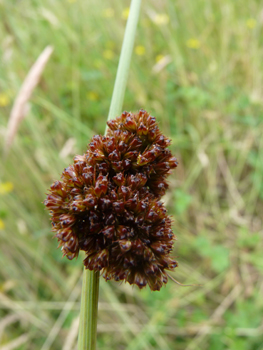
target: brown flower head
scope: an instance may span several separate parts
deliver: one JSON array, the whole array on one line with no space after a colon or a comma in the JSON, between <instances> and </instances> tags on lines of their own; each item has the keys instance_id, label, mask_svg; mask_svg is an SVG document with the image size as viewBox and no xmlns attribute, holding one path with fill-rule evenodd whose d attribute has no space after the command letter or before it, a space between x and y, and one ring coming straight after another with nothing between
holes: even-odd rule
<instances>
[{"instance_id":1,"label":"brown flower head","mask_svg":"<svg viewBox=\"0 0 263 350\"><path fill-rule=\"evenodd\" d=\"M45 205L50 212L54 231L64 254L71 260L82 250L87 254L83 264L90 270L101 271L106 280L126 281L142 288L148 283L152 290L159 290L163 284L167 282L167 274L165 270L172 270L177 264L170 256L175 238L171 229L171 219L166 213L165 207L159 200L160 195L167 187L165 180L170 170L178 164L166 148L169 142L160 132L153 117L141 110L137 115L123 113L121 117L109 122L110 128L105 136L94 136L85 155L75 157L74 163L63 171L61 181L57 181L52 185L46 200ZM132 131L127 129L130 119L135 126ZM140 128L145 130L143 135L138 132ZM145 128L139 126L143 124Z\"/></svg>"}]
</instances>

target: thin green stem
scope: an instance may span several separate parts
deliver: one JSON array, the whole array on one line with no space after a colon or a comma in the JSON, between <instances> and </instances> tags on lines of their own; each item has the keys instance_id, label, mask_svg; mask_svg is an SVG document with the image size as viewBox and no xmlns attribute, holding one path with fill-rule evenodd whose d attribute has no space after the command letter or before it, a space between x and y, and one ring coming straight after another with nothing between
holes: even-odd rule
<instances>
[{"instance_id":1,"label":"thin green stem","mask_svg":"<svg viewBox=\"0 0 263 350\"><path fill-rule=\"evenodd\" d=\"M134 43L137 25L139 17L140 10L141 0L132 0L128 19L121 51L117 73L115 81L114 87L108 118L108 120L112 119L121 114L128 77L131 59Z\"/></svg>"},{"instance_id":2,"label":"thin green stem","mask_svg":"<svg viewBox=\"0 0 263 350\"><path fill-rule=\"evenodd\" d=\"M78 350L96 350L97 322L98 305L99 283L99 272L91 271L84 269L83 276L83 280L81 300L80 323L79 327ZM108 120L114 118L121 113L122 109L125 91L127 83L132 53L134 44L135 36L140 10L141 0L132 0L131 2L130 11L125 31L118 67L108 118Z\"/></svg>"},{"instance_id":3,"label":"thin green stem","mask_svg":"<svg viewBox=\"0 0 263 350\"><path fill-rule=\"evenodd\" d=\"M97 321L98 306L99 284L99 272L90 271L84 268L83 275L82 290L81 301L80 322L79 327L78 350L96 350Z\"/></svg>"}]
</instances>

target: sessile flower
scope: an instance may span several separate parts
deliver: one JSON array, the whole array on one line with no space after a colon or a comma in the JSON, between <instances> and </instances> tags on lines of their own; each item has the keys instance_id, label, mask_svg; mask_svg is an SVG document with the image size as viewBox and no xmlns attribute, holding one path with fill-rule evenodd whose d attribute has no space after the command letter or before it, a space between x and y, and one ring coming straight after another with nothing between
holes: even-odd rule
<instances>
[{"instance_id":1,"label":"sessile flower","mask_svg":"<svg viewBox=\"0 0 263 350\"><path fill-rule=\"evenodd\" d=\"M170 141L161 134L154 118L142 110L136 114L124 112L121 117L108 122L109 127L106 136L95 135L84 155L75 157L74 164L65 169L62 174L61 181L56 181L50 188L45 204L51 215L53 229L65 256L70 260L78 256L79 251L83 250L86 255L84 262L86 268L96 271L101 271L106 280L124 281L142 288L148 284L152 290L159 290L168 280L166 270L173 270L177 265L170 255L175 237L171 229L171 221L160 198L167 188L166 177L177 164L176 160L167 149Z\"/></svg>"}]
</instances>

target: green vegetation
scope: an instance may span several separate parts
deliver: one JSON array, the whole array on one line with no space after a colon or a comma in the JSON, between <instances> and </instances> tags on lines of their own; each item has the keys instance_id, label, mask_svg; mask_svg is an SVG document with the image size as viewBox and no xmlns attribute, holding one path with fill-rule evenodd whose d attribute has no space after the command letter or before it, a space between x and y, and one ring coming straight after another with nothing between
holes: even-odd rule
<instances>
[{"instance_id":1,"label":"green vegetation","mask_svg":"<svg viewBox=\"0 0 263 350\"><path fill-rule=\"evenodd\" d=\"M151 292L148 287L142 291L124 284L100 280L100 298L98 326L98 350L118 349L133 350L174 349L193 350L260 350L263 342L262 329L263 236L261 215L263 207L263 68L263 36L262 7L260 1L167 0L143 2L128 85L123 108L133 112L143 107L159 120L161 129L174 141L171 148L180 161L179 167L170 178L171 188L165 199L174 220L174 229L178 238L174 252L180 265L172 275L183 283L202 283L201 287L180 287L171 282L159 292ZM52 44L54 51L30 102L30 109L22 123L6 160L2 159L0 167L0 347L23 350L70 350L76 347L83 256L72 262L61 258L61 253L52 237L48 215L42 203L47 189L76 154L83 154L91 136L96 133L103 133L108 113L127 14L128 1L36 0L13 1L1 0L0 6L1 21L0 25L1 55L0 78L0 148L4 149L4 137L10 111L16 95L29 69L46 46Z\"/></svg>"}]
</instances>

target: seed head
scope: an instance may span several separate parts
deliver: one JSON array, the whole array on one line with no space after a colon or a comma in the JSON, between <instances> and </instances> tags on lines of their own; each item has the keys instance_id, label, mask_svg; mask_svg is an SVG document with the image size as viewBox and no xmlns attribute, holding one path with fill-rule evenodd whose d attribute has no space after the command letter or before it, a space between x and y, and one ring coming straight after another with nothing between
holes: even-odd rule
<instances>
[{"instance_id":1,"label":"seed head","mask_svg":"<svg viewBox=\"0 0 263 350\"><path fill-rule=\"evenodd\" d=\"M152 290L159 290L167 281L167 275L166 271L174 268L178 265L170 256L175 238L171 228L171 218L167 215L166 210L160 198L167 188L166 177L178 163L167 148L170 142L160 131L154 118L142 110L136 114L124 112L121 116L108 122L109 127L106 136L97 135L93 137L86 153L82 156L75 156L74 164L63 170L61 181L56 181L50 188L45 204L51 215L53 229L65 256L70 260L78 256L79 250L85 251L86 255L84 262L85 267L91 270L101 271L106 280L126 281L141 288L148 284Z\"/></svg>"}]
</instances>

